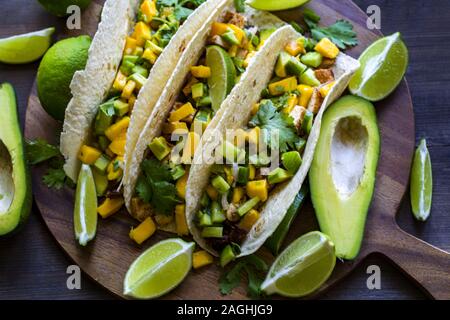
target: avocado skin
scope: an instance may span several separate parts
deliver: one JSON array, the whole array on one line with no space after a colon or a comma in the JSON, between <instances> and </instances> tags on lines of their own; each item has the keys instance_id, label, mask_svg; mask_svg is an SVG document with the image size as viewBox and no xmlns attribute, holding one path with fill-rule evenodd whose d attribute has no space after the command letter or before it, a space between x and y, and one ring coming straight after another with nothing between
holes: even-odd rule
<instances>
[{"instance_id":1,"label":"avocado skin","mask_svg":"<svg viewBox=\"0 0 450 320\"><path fill-rule=\"evenodd\" d=\"M380 152L380 138L375 109L371 103L364 99L350 95L342 98L329 107L325 113L322 122L322 128L309 175L311 197L321 231L328 235L335 244L337 256L344 259L351 260L358 255L363 238L366 219L373 195L375 184L377 166ZM348 117L358 117L367 131L367 149L364 162L365 167L362 178L355 191L344 199L337 191L331 173L331 145L335 126L339 120Z\"/></svg>"},{"instance_id":2,"label":"avocado skin","mask_svg":"<svg viewBox=\"0 0 450 320\"><path fill-rule=\"evenodd\" d=\"M0 127L0 139L8 151L10 155L13 166L12 166L15 188L13 201L8 211L4 214L0 216L0 236L4 236L18 230L28 218L32 204L31 180L24 152L24 145L19 123L14 89L9 83L0 84L0 111L2 115L2 124Z\"/></svg>"}]
</instances>

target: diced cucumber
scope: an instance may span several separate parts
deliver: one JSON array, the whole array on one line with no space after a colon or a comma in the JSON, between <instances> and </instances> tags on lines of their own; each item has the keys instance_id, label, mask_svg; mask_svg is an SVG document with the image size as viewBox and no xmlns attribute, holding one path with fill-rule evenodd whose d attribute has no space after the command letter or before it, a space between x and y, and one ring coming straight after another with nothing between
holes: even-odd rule
<instances>
[{"instance_id":1,"label":"diced cucumber","mask_svg":"<svg viewBox=\"0 0 450 320\"><path fill-rule=\"evenodd\" d=\"M237 183L244 185L245 184L248 182L249 173L249 169L248 167L240 166L238 168Z\"/></svg>"},{"instance_id":2,"label":"diced cucumber","mask_svg":"<svg viewBox=\"0 0 450 320\"><path fill-rule=\"evenodd\" d=\"M220 193L223 194L227 192L230 188L230 186L225 180L222 176L219 175L212 179L211 183L214 188Z\"/></svg>"},{"instance_id":3,"label":"diced cucumber","mask_svg":"<svg viewBox=\"0 0 450 320\"><path fill-rule=\"evenodd\" d=\"M106 172L107 168L111 161L111 160L107 155L103 154L95 161L94 166L98 171L101 174L106 174Z\"/></svg>"},{"instance_id":4,"label":"diced cucumber","mask_svg":"<svg viewBox=\"0 0 450 320\"><path fill-rule=\"evenodd\" d=\"M240 216L242 217L260 202L260 199L257 197L253 197L255 198L252 198L239 207L237 211Z\"/></svg>"},{"instance_id":5,"label":"diced cucumber","mask_svg":"<svg viewBox=\"0 0 450 320\"><path fill-rule=\"evenodd\" d=\"M283 182L291 178L292 176L289 172L281 168L277 168L268 174L268 180L269 184L275 184Z\"/></svg>"},{"instance_id":6,"label":"diced cucumber","mask_svg":"<svg viewBox=\"0 0 450 320\"><path fill-rule=\"evenodd\" d=\"M301 84L310 85L308 86L316 87L320 85L321 84L319 80L317 79L313 70L311 69L307 69L300 77L299 79Z\"/></svg>"},{"instance_id":7,"label":"diced cucumber","mask_svg":"<svg viewBox=\"0 0 450 320\"><path fill-rule=\"evenodd\" d=\"M282 158L281 156L283 166L287 169L290 174L295 174L298 170L301 165L302 161L301 154L297 151L290 151L282 154Z\"/></svg>"},{"instance_id":8,"label":"diced cucumber","mask_svg":"<svg viewBox=\"0 0 450 320\"><path fill-rule=\"evenodd\" d=\"M220 255L220 263L221 267L224 267L229 263L236 259L236 254L235 254L231 245L227 245L222 251Z\"/></svg>"},{"instance_id":9,"label":"diced cucumber","mask_svg":"<svg viewBox=\"0 0 450 320\"><path fill-rule=\"evenodd\" d=\"M211 216L208 214L205 213L200 217L199 224L201 227L205 227L212 226L212 223Z\"/></svg>"},{"instance_id":10,"label":"diced cucumber","mask_svg":"<svg viewBox=\"0 0 450 320\"><path fill-rule=\"evenodd\" d=\"M307 53L301 57L301 62L310 67L316 68L320 66L322 63L323 58L321 54L317 52L309 52Z\"/></svg>"},{"instance_id":11,"label":"diced cucumber","mask_svg":"<svg viewBox=\"0 0 450 320\"><path fill-rule=\"evenodd\" d=\"M223 234L223 227L206 227L202 230L201 235L204 238L222 238Z\"/></svg>"},{"instance_id":12,"label":"diced cucumber","mask_svg":"<svg viewBox=\"0 0 450 320\"><path fill-rule=\"evenodd\" d=\"M211 219L213 224L219 224L225 221L226 219L226 218L219 203L215 201L213 201L211 205Z\"/></svg>"}]
</instances>

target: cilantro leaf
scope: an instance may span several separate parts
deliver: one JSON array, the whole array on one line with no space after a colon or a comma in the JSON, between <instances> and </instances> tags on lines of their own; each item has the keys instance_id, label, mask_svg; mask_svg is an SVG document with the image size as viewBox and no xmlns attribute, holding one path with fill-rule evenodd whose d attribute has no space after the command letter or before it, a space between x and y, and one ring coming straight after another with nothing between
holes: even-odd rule
<instances>
[{"instance_id":1,"label":"cilantro leaf","mask_svg":"<svg viewBox=\"0 0 450 320\"><path fill-rule=\"evenodd\" d=\"M192 15L193 10L185 7L180 6L176 6L174 12L175 18L180 21L184 20L188 18L191 13Z\"/></svg>"},{"instance_id":2,"label":"cilantro leaf","mask_svg":"<svg viewBox=\"0 0 450 320\"><path fill-rule=\"evenodd\" d=\"M142 165L143 175L139 177L136 187L136 191L139 197L146 203L150 203L155 210L163 214L169 214L173 211L175 206L180 202L177 196L177 192L171 173L170 167L161 163L153 157L152 159L143 161Z\"/></svg>"},{"instance_id":3,"label":"cilantro leaf","mask_svg":"<svg viewBox=\"0 0 450 320\"><path fill-rule=\"evenodd\" d=\"M326 37L336 44L339 48L344 50L348 47L358 45L357 33L353 30L353 25L349 21L343 20L338 20L332 25L328 27L319 27L318 24L321 18L313 11L308 9L304 11L304 19L310 30L313 38L318 41Z\"/></svg>"},{"instance_id":4,"label":"cilantro leaf","mask_svg":"<svg viewBox=\"0 0 450 320\"><path fill-rule=\"evenodd\" d=\"M267 264L260 258L254 255L252 255L242 259L238 262L230 269L222 274L219 280L219 289L222 295L226 295L231 293L233 289L240 285L244 272L247 276L248 282L247 295L250 297L255 299L261 297L261 292L260 287L268 268Z\"/></svg>"},{"instance_id":5,"label":"cilantro leaf","mask_svg":"<svg viewBox=\"0 0 450 320\"><path fill-rule=\"evenodd\" d=\"M38 164L60 155L60 151L59 151L58 147L52 145L47 143L44 139L38 139L34 140L26 140L25 144L26 157L29 164L34 165Z\"/></svg>"},{"instance_id":6,"label":"cilantro leaf","mask_svg":"<svg viewBox=\"0 0 450 320\"><path fill-rule=\"evenodd\" d=\"M43 181L46 186L50 188L54 188L58 190L62 188L64 185L66 181L66 175L63 169L61 168L50 168L47 172L47 174L43 176Z\"/></svg>"},{"instance_id":7,"label":"cilantro leaf","mask_svg":"<svg viewBox=\"0 0 450 320\"><path fill-rule=\"evenodd\" d=\"M279 137L279 143L278 147L281 152L286 152L289 148L289 146L294 147L300 138L297 134L293 123L293 119L288 115L278 112L271 100L264 100L261 105L256 115L250 120L250 125L255 126L259 126L262 130L264 141L269 147L274 147L271 142L272 136L272 131L277 132Z\"/></svg>"}]
</instances>

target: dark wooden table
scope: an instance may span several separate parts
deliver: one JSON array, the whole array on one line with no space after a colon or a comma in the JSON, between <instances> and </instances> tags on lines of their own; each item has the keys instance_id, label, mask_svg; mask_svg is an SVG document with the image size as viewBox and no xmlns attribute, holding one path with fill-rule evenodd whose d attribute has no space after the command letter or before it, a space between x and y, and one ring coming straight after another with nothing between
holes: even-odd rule
<instances>
[{"instance_id":1,"label":"dark wooden table","mask_svg":"<svg viewBox=\"0 0 450 320\"><path fill-rule=\"evenodd\" d=\"M369 5L375 4L381 8L382 18L382 31L386 34L401 31L410 51L410 65L407 76L410 85L416 116L416 139L427 137L432 160L434 175L434 199L431 218L425 223L417 223L412 218L409 205L409 196L405 197L398 216L398 222L401 227L412 234L428 242L450 252L450 182L450 91L450 30L446 27L450 18L450 2L434 0L425 1L411 0L354 0L364 12ZM114 297L85 276L82 277L82 290L68 290L66 284L67 278L66 269L72 263L58 246L48 231L37 209L34 207L29 222L20 232L12 237L0 240L0 299L109 299ZM374 255L368 258L351 276L329 291L321 298L328 299L423 299L424 295L403 275L382 258ZM49 16L34 0L19 0L11 1L1 0L2 16L0 23L0 38L22 32L28 32L55 25L58 30L63 30L66 21ZM16 88L22 123L28 98L38 65L35 63L21 66L11 66L0 64L0 82L9 81ZM366 285L367 277L366 270L369 265L378 265L381 270L381 290L369 290Z\"/></svg>"}]
</instances>

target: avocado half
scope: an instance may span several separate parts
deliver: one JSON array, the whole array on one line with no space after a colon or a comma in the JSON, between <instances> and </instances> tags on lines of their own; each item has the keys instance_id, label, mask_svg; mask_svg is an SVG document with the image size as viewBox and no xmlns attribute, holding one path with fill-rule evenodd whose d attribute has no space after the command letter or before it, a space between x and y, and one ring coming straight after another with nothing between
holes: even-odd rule
<instances>
[{"instance_id":1,"label":"avocado half","mask_svg":"<svg viewBox=\"0 0 450 320\"><path fill-rule=\"evenodd\" d=\"M17 109L14 89L9 83L0 84L0 112L2 119L0 129L0 236L6 235L13 231L26 220L29 214L32 202L31 187L31 182L24 152L24 146L17 113Z\"/></svg>"},{"instance_id":2,"label":"avocado half","mask_svg":"<svg viewBox=\"0 0 450 320\"><path fill-rule=\"evenodd\" d=\"M352 260L358 255L363 237L366 218L373 195L380 149L380 138L375 109L373 104L364 99L353 96L345 96L330 106L323 116L322 127L309 175L311 196L321 231L328 235L335 244L337 257Z\"/></svg>"}]
</instances>

